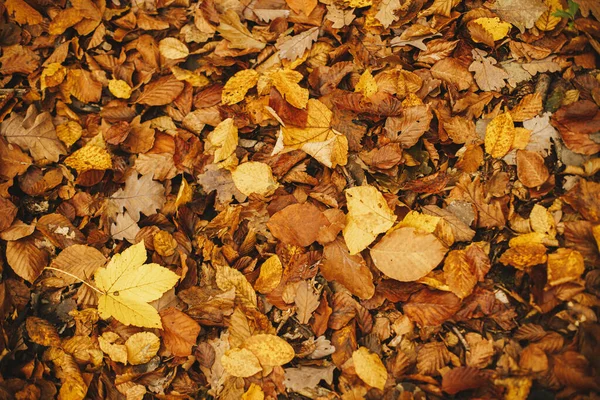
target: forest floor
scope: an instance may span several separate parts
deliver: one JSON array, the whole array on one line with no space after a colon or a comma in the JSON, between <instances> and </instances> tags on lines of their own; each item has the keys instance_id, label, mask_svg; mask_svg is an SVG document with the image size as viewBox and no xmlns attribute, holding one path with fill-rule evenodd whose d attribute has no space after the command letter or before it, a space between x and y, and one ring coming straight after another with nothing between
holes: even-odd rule
<instances>
[{"instance_id":1,"label":"forest floor","mask_svg":"<svg viewBox=\"0 0 600 400\"><path fill-rule=\"evenodd\" d=\"M600 399L600 68L600 2L596 0L137 0L6 0L0 4L0 399L364 399Z\"/></svg>"}]
</instances>

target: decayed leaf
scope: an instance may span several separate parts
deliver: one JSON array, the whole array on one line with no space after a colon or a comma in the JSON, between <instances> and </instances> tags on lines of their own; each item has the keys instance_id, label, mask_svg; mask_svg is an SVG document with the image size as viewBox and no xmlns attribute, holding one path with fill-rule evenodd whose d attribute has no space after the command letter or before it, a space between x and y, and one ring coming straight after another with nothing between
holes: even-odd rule
<instances>
[{"instance_id":1,"label":"decayed leaf","mask_svg":"<svg viewBox=\"0 0 600 400\"><path fill-rule=\"evenodd\" d=\"M260 268L260 274L254 285L255 290L261 293L268 293L277 287L280 283L283 271L283 266L278 256L277 255L273 255L264 262Z\"/></svg>"},{"instance_id":2,"label":"decayed leaf","mask_svg":"<svg viewBox=\"0 0 600 400\"><path fill-rule=\"evenodd\" d=\"M296 316L301 324L307 324L311 317L313 312L316 310L319 305L319 297L318 295L307 281L301 281L296 290L296 294L294 298L294 302L296 306Z\"/></svg>"},{"instance_id":3,"label":"decayed leaf","mask_svg":"<svg viewBox=\"0 0 600 400\"><path fill-rule=\"evenodd\" d=\"M232 178L235 185L238 190L245 195L248 196L255 193L262 196L269 196L276 190L279 185L274 178L270 166L264 163L251 161L239 165L232 173Z\"/></svg>"},{"instance_id":4,"label":"decayed leaf","mask_svg":"<svg viewBox=\"0 0 600 400\"><path fill-rule=\"evenodd\" d=\"M31 341L42 346L51 347L60 347L61 343L60 337L55 327L49 322L43 319L36 317L28 317L25 324L28 336Z\"/></svg>"},{"instance_id":5,"label":"decayed leaf","mask_svg":"<svg viewBox=\"0 0 600 400\"><path fill-rule=\"evenodd\" d=\"M382 238L380 242L371 249L371 256L376 267L388 276L396 280L404 282L410 282L415 281L426 275L436 267L443 259L448 249L432 234L418 231L412 227L402 227L392 231ZM427 252L422 250L427 248Z\"/></svg>"},{"instance_id":6,"label":"decayed leaf","mask_svg":"<svg viewBox=\"0 0 600 400\"><path fill-rule=\"evenodd\" d=\"M238 15L233 9L229 9L220 15L220 23L217 29L220 34L230 42L229 47L236 49L251 49L262 50L266 45L266 43L255 38L249 30L242 24Z\"/></svg>"},{"instance_id":7,"label":"decayed leaf","mask_svg":"<svg viewBox=\"0 0 600 400\"><path fill-rule=\"evenodd\" d=\"M127 352L127 359L130 364L135 365L145 364L151 360L157 353L160 347L160 340L153 332L139 332L131 336L126 340L125 345Z\"/></svg>"},{"instance_id":8,"label":"decayed leaf","mask_svg":"<svg viewBox=\"0 0 600 400\"><path fill-rule=\"evenodd\" d=\"M0 133L5 136L8 142L19 146L23 149L29 151L35 161L47 159L47 160L56 162L61 154L65 154L66 149L62 142L57 138L56 132L51 115L47 112L37 114L34 106L30 106L27 111L25 117L15 114L10 118L0 124Z\"/></svg>"},{"instance_id":9,"label":"decayed leaf","mask_svg":"<svg viewBox=\"0 0 600 400\"><path fill-rule=\"evenodd\" d=\"M243 348L251 351L259 361L263 367L275 366L279 366L289 363L295 356L294 348L283 339L277 336L270 334L259 334L251 337L246 340L243 345Z\"/></svg>"},{"instance_id":10,"label":"decayed leaf","mask_svg":"<svg viewBox=\"0 0 600 400\"><path fill-rule=\"evenodd\" d=\"M126 81L115 79L111 79L108 84L109 91L117 98L128 99L131 97L132 89Z\"/></svg>"},{"instance_id":11,"label":"decayed leaf","mask_svg":"<svg viewBox=\"0 0 600 400\"><path fill-rule=\"evenodd\" d=\"M518 28L523 33L527 27L527 29L532 28L541 15L546 11L546 5L540 0L528 0L524 1L520 0L497 0L491 7L503 20L512 24Z\"/></svg>"},{"instance_id":12,"label":"decayed leaf","mask_svg":"<svg viewBox=\"0 0 600 400\"><path fill-rule=\"evenodd\" d=\"M320 381L323 380L330 385L333 379L333 373L335 369L334 365L322 368L318 367L302 366L295 368L285 368L285 379L284 383L287 389L294 391L299 392L306 388L313 388L317 387Z\"/></svg>"},{"instance_id":13,"label":"decayed leaf","mask_svg":"<svg viewBox=\"0 0 600 400\"><path fill-rule=\"evenodd\" d=\"M257 84L259 78L259 74L255 70L247 69L238 72L226 82L222 92L222 103L225 105L232 105L240 102L245 98L247 91Z\"/></svg>"},{"instance_id":14,"label":"decayed leaf","mask_svg":"<svg viewBox=\"0 0 600 400\"><path fill-rule=\"evenodd\" d=\"M515 127L510 113L504 113L497 116L487 125L485 137L485 149L488 154L495 158L501 158L505 156L512 146L515 134Z\"/></svg>"},{"instance_id":15,"label":"decayed leaf","mask_svg":"<svg viewBox=\"0 0 600 400\"><path fill-rule=\"evenodd\" d=\"M140 213L147 215L154 215L156 211L162 207L165 201L164 188L161 184L153 180L151 175L144 175L139 178L136 172L128 176L125 182L125 188L120 189L111 196L111 201L115 203L121 213L125 210L131 217L133 221L137 222L140 218Z\"/></svg>"},{"instance_id":16,"label":"decayed leaf","mask_svg":"<svg viewBox=\"0 0 600 400\"><path fill-rule=\"evenodd\" d=\"M532 188L540 186L547 181L550 175L542 156L537 153L524 150L517 150L517 174L520 181L527 187Z\"/></svg>"},{"instance_id":17,"label":"decayed leaf","mask_svg":"<svg viewBox=\"0 0 600 400\"><path fill-rule=\"evenodd\" d=\"M343 230L344 239L351 255L357 254L371 244L379 234L385 232L391 228L396 219L396 217L393 212L388 206L382 194L374 186L360 186L345 190L348 210L348 214L346 220L346 225Z\"/></svg>"},{"instance_id":18,"label":"decayed leaf","mask_svg":"<svg viewBox=\"0 0 600 400\"><path fill-rule=\"evenodd\" d=\"M388 372L377 354L370 352L366 347L361 347L352 353L352 358L357 375L367 384L370 386L383 390L388 377Z\"/></svg>"},{"instance_id":19,"label":"decayed leaf","mask_svg":"<svg viewBox=\"0 0 600 400\"><path fill-rule=\"evenodd\" d=\"M473 78L471 74L457 59L451 58L444 58L433 65L430 70L433 76L446 82L455 85L458 90L467 90L473 82Z\"/></svg>"},{"instance_id":20,"label":"decayed leaf","mask_svg":"<svg viewBox=\"0 0 600 400\"><path fill-rule=\"evenodd\" d=\"M473 54L473 61L469 67L469 71L474 72L474 78L480 88L485 91L497 91L501 89L506 85L505 81L509 76L503 69L495 66L497 61L491 57L486 57L487 53L475 48L472 52Z\"/></svg>"},{"instance_id":21,"label":"decayed leaf","mask_svg":"<svg viewBox=\"0 0 600 400\"><path fill-rule=\"evenodd\" d=\"M230 374L237 377L244 378L252 376L263 370L258 358L249 350L244 348L237 348L235 349L230 349L222 356L220 361L224 369Z\"/></svg>"},{"instance_id":22,"label":"decayed leaf","mask_svg":"<svg viewBox=\"0 0 600 400\"><path fill-rule=\"evenodd\" d=\"M368 299L372 297L375 291L372 274L363 258L360 254L351 255L343 240L339 238L334 241L324 246L323 253L324 259L319 268L322 275L329 281L336 281L340 283L353 294L363 299Z\"/></svg>"},{"instance_id":23,"label":"decayed leaf","mask_svg":"<svg viewBox=\"0 0 600 400\"><path fill-rule=\"evenodd\" d=\"M86 398L88 387L83 378L79 368L72 356L68 354L63 350L57 347L52 347L44 352L43 360L54 364L56 377L61 380L61 387L58 396L59 399L82 400Z\"/></svg>"},{"instance_id":24,"label":"decayed leaf","mask_svg":"<svg viewBox=\"0 0 600 400\"><path fill-rule=\"evenodd\" d=\"M147 303L161 298L163 293L175 285L179 279L178 275L155 263L144 264L147 258L143 241L112 257L106 268L101 268L95 273L94 280L97 287L102 293L98 300L98 311L101 317L106 319L112 316L124 324L152 328L163 328L157 310Z\"/></svg>"},{"instance_id":25,"label":"decayed leaf","mask_svg":"<svg viewBox=\"0 0 600 400\"><path fill-rule=\"evenodd\" d=\"M367 98L371 96L376 93L378 89L377 84L370 70L366 69L360 77L358 82L355 87L355 92L359 92L363 94Z\"/></svg>"},{"instance_id":26,"label":"decayed leaf","mask_svg":"<svg viewBox=\"0 0 600 400\"><path fill-rule=\"evenodd\" d=\"M238 145L238 129L234 124L234 120L231 118L227 118L216 126L214 130L206 137L205 148L209 153L214 154L214 163L218 163L227 159L234 153Z\"/></svg>"}]
</instances>

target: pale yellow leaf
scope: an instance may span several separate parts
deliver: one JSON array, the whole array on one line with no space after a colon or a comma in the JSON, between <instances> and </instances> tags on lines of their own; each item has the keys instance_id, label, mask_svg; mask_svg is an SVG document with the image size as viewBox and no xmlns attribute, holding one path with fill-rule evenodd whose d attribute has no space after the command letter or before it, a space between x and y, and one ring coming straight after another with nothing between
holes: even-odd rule
<instances>
[{"instance_id":1,"label":"pale yellow leaf","mask_svg":"<svg viewBox=\"0 0 600 400\"><path fill-rule=\"evenodd\" d=\"M168 37L159 41L159 50L161 55L166 58L174 60L186 58L189 54L189 50L186 45L177 39L173 37Z\"/></svg>"},{"instance_id":2,"label":"pale yellow leaf","mask_svg":"<svg viewBox=\"0 0 600 400\"><path fill-rule=\"evenodd\" d=\"M288 103L297 108L303 109L306 108L309 98L309 94L308 89L302 88L298 83L303 79L303 75L300 72L289 69L279 69L269 75L274 86L280 93Z\"/></svg>"},{"instance_id":3,"label":"pale yellow leaf","mask_svg":"<svg viewBox=\"0 0 600 400\"><path fill-rule=\"evenodd\" d=\"M216 276L215 278L217 285L221 290L226 291L230 290L231 288L235 288L236 292L236 297L248 306L257 306L257 298L254 289L243 274L239 271L226 265L218 265L216 268Z\"/></svg>"},{"instance_id":4,"label":"pale yellow leaf","mask_svg":"<svg viewBox=\"0 0 600 400\"><path fill-rule=\"evenodd\" d=\"M153 332L139 332L131 336L126 340L125 345L127 352L127 359L130 364L135 365L145 364L151 360L157 353L160 347L160 339Z\"/></svg>"},{"instance_id":5,"label":"pale yellow leaf","mask_svg":"<svg viewBox=\"0 0 600 400\"><path fill-rule=\"evenodd\" d=\"M226 351L223 355L220 360L224 370L235 377L246 378L254 375L262 370L262 368L257 357L249 350L244 348L237 348Z\"/></svg>"},{"instance_id":6,"label":"pale yellow leaf","mask_svg":"<svg viewBox=\"0 0 600 400\"><path fill-rule=\"evenodd\" d=\"M343 235L351 255L357 254L371 244L379 234L385 232L391 228L397 217L388 206L382 194L374 186L357 186L346 190L345 193L347 202L348 212L346 219L346 225L343 230Z\"/></svg>"},{"instance_id":7,"label":"pale yellow leaf","mask_svg":"<svg viewBox=\"0 0 600 400\"><path fill-rule=\"evenodd\" d=\"M101 317L106 319L112 316L124 324L152 328L162 328L160 317L156 309L147 303L158 299L165 292L174 286L179 279L178 275L166 268L154 263L144 264L147 257L143 241L130 247L121 253L113 256L106 268L97 269L94 279L96 286L103 293L99 296L98 305L98 311Z\"/></svg>"},{"instance_id":8,"label":"pale yellow leaf","mask_svg":"<svg viewBox=\"0 0 600 400\"><path fill-rule=\"evenodd\" d=\"M263 367L271 367L284 365L292 360L295 356L295 352L292 346L283 339L275 335L269 334L258 334L247 339L243 344L243 348L250 350L258 359L260 363Z\"/></svg>"},{"instance_id":9,"label":"pale yellow leaf","mask_svg":"<svg viewBox=\"0 0 600 400\"><path fill-rule=\"evenodd\" d=\"M233 154L237 147L238 143L238 130L234 123L233 118L227 118L227 119L218 124L212 132L210 132L206 139L205 145L208 152L214 154L214 163L218 163L226 159Z\"/></svg>"},{"instance_id":10,"label":"pale yellow leaf","mask_svg":"<svg viewBox=\"0 0 600 400\"><path fill-rule=\"evenodd\" d=\"M378 389L383 390L388 377L388 373L386 369L378 355L370 352L366 347L361 347L352 353L352 358L357 375L368 385Z\"/></svg>"},{"instance_id":11,"label":"pale yellow leaf","mask_svg":"<svg viewBox=\"0 0 600 400\"><path fill-rule=\"evenodd\" d=\"M494 41L500 40L505 37L511 29L512 25L506 22L502 22L499 17L488 18L490 17L482 17L474 20L474 22L482 26L492 37Z\"/></svg>"},{"instance_id":12,"label":"pale yellow leaf","mask_svg":"<svg viewBox=\"0 0 600 400\"><path fill-rule=\"evenodd\" d=\"M272 174L271 168L265 163L251 161L239 165L232 173L232 178L235 185L239 191L247 196L249 196L254 193L264 196L270 196L277 188L279 186Z\"/></svg>"},{"instance_id":13,"label":"pale yellow leaf","mask_svg":"<svg viewBox=\"0 0 600 400\"><path fill-rule=\"evenodd\" d=\"M132 89L125 81L116 79L110 79L108 85L109 91L117 98L125 99L129 99L131 95Z\"/></svg>"}]
</instances>

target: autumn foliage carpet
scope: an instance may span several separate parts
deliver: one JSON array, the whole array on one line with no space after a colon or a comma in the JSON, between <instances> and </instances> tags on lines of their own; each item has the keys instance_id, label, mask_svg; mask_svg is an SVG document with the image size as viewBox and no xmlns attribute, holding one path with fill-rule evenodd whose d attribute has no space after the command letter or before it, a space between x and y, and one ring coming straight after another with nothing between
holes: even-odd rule
<instances>
[{"instance_id":1,"label":"autumn foliage carpet","mask_svg":"<svg viewBox=\"0 0 600 400\"><path fill-rule=\"evenodd\" d=\"M402 399L600 399L600 91L600 0L3 0L0 13L0 399L38 400L127 399Z\"/></svg>"}]
</instances>

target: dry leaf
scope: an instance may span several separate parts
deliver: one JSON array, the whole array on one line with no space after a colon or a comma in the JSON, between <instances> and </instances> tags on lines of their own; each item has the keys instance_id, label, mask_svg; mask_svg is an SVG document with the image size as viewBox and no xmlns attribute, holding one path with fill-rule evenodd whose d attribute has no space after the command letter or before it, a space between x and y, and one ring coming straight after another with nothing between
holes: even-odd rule
<instances>
[{"instance_id":1,"label":"dry leaf","mask_svg":"<svg viewBox=\"0 0 600 400\"><path fill-rule=\"evenodd\" d=\"M164 57L168 59L174 60L186 58L189 54L189 50L186 45L177 39L172 37L168 37L159 41L159 48L160 54Z\"/></svg>"},{"instance_id":2,"label":"dry leaf","mask_svg":"<svg viewBox=\"0 0 600 400\"><path fill-rule=\"evenodd\" d=\"M388 378L388 372L377 354L370 352L366 347L361 347L352 353L352 358L357 375L367 384L380 390L384 390L385 384Z\"/></svg>"},{"instance_id":3,"label":"dry leaf","mask_svg":"<svg viewBox=\"0 0 600 400\"><path fill-rule=\"evenodd\" d=\"M546 5L540 0L528 0L524 1L520 0L497 0L491 7L503 20L512 24L518 28L523 33L527 27L527 29L532 28L541 15L546 11Z\"/></svg>"},{"instance_id":4,"label":"dry leaf","mask_svg":"<svg viewBox=\"0 0 600 400\"><path fill-rule=\"evenodd\" d=\"M234 124L234 120L231 118L227 118L217 125L213 131L208 134L205 144L205 148L210 154L214 154L214 158L213 162L216 163L226 160L234 153L238 145L238 130Z\"/></svg>"},{"instance_id":5,"label":"dry leaf","mask_svg":"<svg viewBox=\"0 0 600 400\"><path fill-rule=\"evenodd\" d=\"M505 81L509 76L502 68L496 67L497 61L491 57L486 57L487 53L475 48L472 52L473 54L473 61L469 67L469 71L474 72L474 78L481 90L486 91L498 91L506 85Z\"/></svg>"},{"instance_id":6,"label":"dry leaf","mask_svg":"<svg viewBox=\"0 0 600 400\"><path fill-rule=\"evenodd\" d=\"M250 350L243 348L237 348L235 349L230 349L222 356L220 361L225 371L234 376L244 378L252 376L263 370L258 359Z\"/></svg>"},{"instance_id":7,"label":"dry leaf","mask_svg":"<svg viewBox=\"0 0 600 400\"><path fill-rule=\"evenodd\" d=\"M271 334L259 334L251 337L246 340L243 345L243 348L251 351L256 356L263 367L268 367L279 366L289 363L295 356L295 352L291 345L281 338Z\"/></svg>"},{"instance_id":8,"label":"dry leaf","mask_svg":"<svg viewBox=\"0 0 600 400\"><path fill-rule=\"evenodd\" d=\"M313 313L319 305L319 297L318 295L307 281L301 281L296 288L296 294L294 298L294 302L296 306L296 315L300 324L307 324L311 318Z\"/></svg>"},{"instance_id":9,"label":"dry leaf","mask_svg":"<svg viewBox=\"0 0 600 400\"><path fill-rule=\"evenodd\" d=\"M186 357L192 355L192 348L196 345L196 341L201 329L200 325L186 314L172 307L160 311L160 315L163 327L162 337L164 346L170 355L178 357Z\"/></svg>"},{"instance_id":10,"label":"dry leaf","mask_svg":"<svg viewBox=\"0 0 600 400\"><path fill-rule=\"evenodd\" d=\"M284 41L278 41L276 46L279 51L279 56L283 59L293 61L302 56L306 50L310 49L315 41L318 39L319 33L319 27L313 27L303 32Z\"/></svg>"},{"instance_id":11,"label":"dry leaf","mask_svg":"<svg viewBox=\"0 0 600 400\"><path fill-rule=\"evenodd\" d=\"M548 269L547 273L548 277L548 285L553 286L579 279L585 269L583 256L578 251L570 249L559 248L556 252L548 255Z\"/></svg>"},{"instance_id":12,"label":"dry leaf","mask_svg":"<svg viewBox=\"0 0 600 400\"><path fill-rule=\"evenodd\" d=\"M430 70L433 76L455 86L460 91L468 89L473 82L473 78L469 71L456 59L452 58L444 58L433 65Z\"/></svg>"},{"instance_id":13,"label":"dry leaf","mask_svg":"<svg viewBox=\"0 0 600 400\"><path fill-rule=\"evenodd\" d=\"M125 188L120 189L111 196L111 200L117 207L120 213L126 212L134 222L140 221L140 213L147 215L152 215L163 206L165 199L163 186L153 180L151 175L144 175L139 178L136 172L128 176L125 183Z\"/></svg>"},{"instance_id":14,"label":"dry leaf","mask_svg":"<svg viewBox=\"0 0 600 400\"><path fill-rule=\"evenodd\" d=\"M543 183L547 181L550 175L542 156L534 152L523 150L517 150L517 174L519 179L523 184L525 186L529 188L533 188L541 186Z\"/></svg>"},{"instance_id":15,"label":"dry leaf","mask_svg":"<svg viewBox=\"0 0 600 400\"><path fill-rule=\"evenodd\" d=\"M304 247L308 246L317 240L321 228L325 226L329 225L329 221L321 211L316 206L309 202L299 204L293 204L288 206L274 214L268 221L267 226L273 235L275 237L282 241L282 242Z\"/></svg>"},{"instance_id":16,"label":"dry leaf","mask_svg":"<svg viewBox=\"0 0 600 400\"><path fill-rule=\"evenodd\" d=\"M112 257L106 268L98 269L94 277L95 284L101 293L98 300L98 311L101 317L106 319L112 316L124 324L152 328L162 328L161 320L157 311L148 303L161 297L163 293L175 285L179 279L178 275L155 263L145 264L147 256L143 241Z\"/></svg>"},{"instance_id":17,"label":"dry leaf","mask_svg":"<svg viewBox=\"0 0 600 400\"><path fill-rule=\"evenodd\" d=\"M296 71L288 69L278 69L269 75L272 83L277 89L286 101L296 108L304 109L307 106L309 98L309 94L308 90L301 87L298 83L303 79L303 75Z\"/></svg>"},{"instance_id":18,"label":"dry leaf","mask_svg":"<svg viewBox=\"0 0 600 400\"><path fill-rule=\"evenodd\" d=\"M485 149L488 154L495 158L501 158L505 156L512 146L515 134L515 127L511 115L508 113L504 113L495 117L487 126L485 136Z\"/></svg>"},{"instance_id":19,"label":"dry leaf","mask_svg":"<svg viewBox=\"0 0 600 400\"><path fill-rule=\"evenodd\" d=\"M391 228L396 219L396 217L393 212L388 206L382 194L374 186L360 186L345 190L348 212L346 219L346 225L343 230L343 236L351 255L356 254L363 250L373 242L379 234L385 232Z\"/></svg>"},{"instance_id":20,"label":"dry leaf","mask_svg":"<svg viewBox=\"0 0 600 400\"><path fill-rule=\"evenodd\" d=\"M266 294L270 292L278 286L281 280L283 271L283 266L278 256L277 255L273 255L266 260L261 266L259 276L254 285L255 290L261 293Z\"/></svg>"},{"instance_id":21,"label":"dry leaf","mask_svg":"<svg viewBox=\"0 0 600 400\"><path fill-rule=\"evenodd\" d=\"M131 336L126 340L125 345L127 352L127 359L130 364L135 365L145 364L151 360L157 353L160 347L160 340L153 332L139 332Z\"/></svg>"},{"instance_id":22,"label":"dry leaf","mask_svg":"<svg viewBox=\"0 0 600 400\"><path fill-rule=\"evenodd\" d=\"M241 102L245 97L248 90L255 86L259 79L259 75L255 70L247 69L238 72L228 80L223 88L222 95L222 103L225 105L232 105Z\"/></svg>"},{"instance_id":23,"label":"dry leaf","mask_svg":"<svg viewBox=\"0 0 600 400\"><path fill-rule=\"evenodd\" d=\"M54 271L55 274L61 278L68 284L73 284L83 280L88 280L93 276L97 269L104 266L107 260L101 252L92 247L84 245L74 244L64 249L52 262L51 267L60 270L67 272L69 275L63 274L59 271ZM70 275L76 276L77 279Z\"/></svg>"},{"instance_id":24,"label":"dry leaf","mask_svg":"<svg viewBox=\"0 0 600 400\"><path fill-rule=\"evenodd\" d=\"M372 248L370 253L374 263L377 268L389 277L402 282L410 282L415 281L426 275L436 267L443 259L448 249L431 233L419 232L414 227L402 227L392 231L382 238L380 242ZM422 250L427 248L427 252Z\"/></svg>"},{"instance_id":25,"label":"dry leaf","mask_svg":"<svg viewBox=\"0 0 600 400\"><path fill-rule=\"evenodd\" d=\"M266 45L266 43L255 38L252 34L241 22L237 13L233 9L229 9L220 15L220 23L217 29L222 36L230 42L229 47L236 49L249 49L262 50Z\"/></svg>"},{"instance_id":26,"label":"dry leaf","mask_svg":"<svg viewBox=\"0 0 600 400\"><path fill-rule=\"evenodd\" d=\"M232 173L232 178L235 185L238 190L245 195L249 196L255 193L261 196L269 196L280 186L274 178L270 166L264 163L251 161L239 165Z\"/></svg>"},{"instance_id":27,"label":"dry leaf","mask_svg":"<svg viewBox=\"0 0 600 400\"><path fill-rule=\"evenodd\" d=\"M363 258L360 254L351 255L343 240L339 238L334 241L325 245L323 252L324 259L322 263L319 267L321 274L329 281L336 281L341 284L353 294L363 299L368 299L372 297L375 292L375 288L372 274Z\"/></svg>"}]
</instances>

